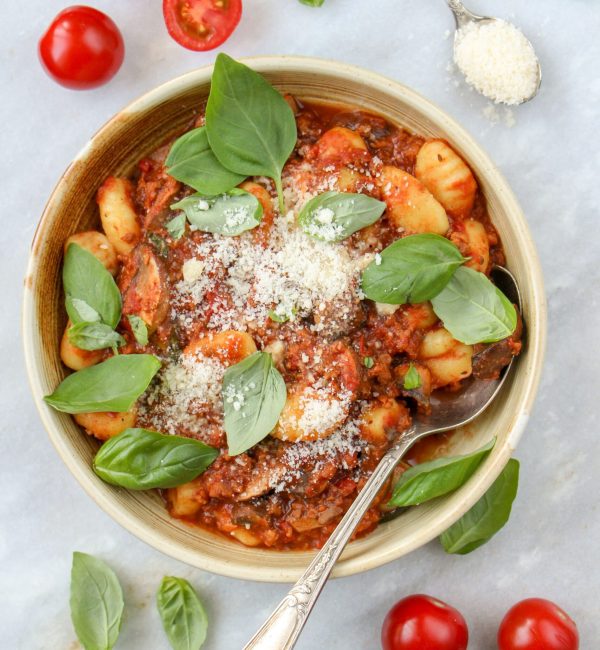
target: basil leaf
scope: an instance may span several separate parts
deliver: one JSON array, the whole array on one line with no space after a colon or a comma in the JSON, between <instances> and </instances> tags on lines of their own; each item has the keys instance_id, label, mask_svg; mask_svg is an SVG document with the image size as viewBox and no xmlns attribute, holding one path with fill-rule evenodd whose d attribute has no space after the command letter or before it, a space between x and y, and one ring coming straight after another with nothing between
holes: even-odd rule
<instances>
[{"instance_id":1,"label":"basil leaf","mask_svg":"<svg viewBox=\"0 0 600 650\"><path fill-rule=\"evenodd\" d=\"M266 437L275 427L286 400L287 394L285 382L273 363L271 355L265 352L256 352L240 362L228 368L225 372L223 381L224 425L229 449L228 453L232 456L242 453Z\"/></svg>"},{"instance_id":2,"label":"basil leaf","mask_svg":"<svg viewBox=\"0 0 600 650\"><path fill-rule=\"evenodd\" d=\"M468 480L491 451L495 443L495 438L484 446L470 454L454 457L442 458L420 464L410 468L403 473L394 488L392 497L388 505L392 507L410 506L416 505L456 490Z\"/></svg>"},{"instance_id":3,"label":"basil leaf","mask_svg":"<svg viewBox=\"0 0 600 650\"><path fill-rule=\"evenodd\" d=\"M165 162L168 174L199 192L208 195L215 195L228 191L243 181L247 175L237 174L225 168L215 156L210 147L205 126L192 130L179 137L172 146Z\"/></svg>"},{"instance_id":4,"label":"basil leaf","mask_svg":"<svg viewBox=\"0 0 600 650\"><path fill-rule=\"evenodd\" d=\"M167 435L140 428L130 428L104 442L94 460L94 471L106 482L134 490L176 487L192 480L204 471L219 454L217 450L197 440L173 435Z\"/></svg>"},{"instance_id":5,"label":"basil leaf","mask_svg":"<svg viewBox=\"0 0 600 650\"><path fill-rule=\"evenodd\" d=\"M417 370L411 362L409 368L404 378L403 387L406 390L413 390L419 388L421 385L421 377Z\"/></svg>"},{"instance_id":6,"label":"basil leaf","mask_svg":"<svg viewBox=\"0 0 600 650\"><path fill-rule=\"evenodd\" d=\"M136 315L128 315L128 319L133 333L136 340L138 344L144 346L148 344L148 331L147 326L143 319Z\"/></svg>"},{"instance_id":7,"label":"basil leaf","mask_svg":"<svg viewBox=\"0 0 600 650\"><path fill-rule=\"evenodd\" d=\"M199 650L205 641L208 627L208 619L204 608L192 586L185 579L173 577L164 577L157 593L157 605L164 629L173 650Z\"/></svg>"},{"instance_id":8,"label":"basil leaf","mask_svg":"<svg viewBox=\"0 0 600 650\"><path fill-rule=\"evenodd\" d=\"M85 249L73 243L68 246L63 267L63 283L66 296L66 309L72 324L97 320L93 317L87 318L93 314L86 308L90 308L99 315L101 321L113 329L117 326L121 315L121 295L113 278L100 261Z\"/></svg>"},{"instance_id":9,"label":"basil leaf","mask_svg":"<svg viewBox=\"0 0 600 650\"><path fill-rule=\"evenodd\" d=\"M126 412L145 390L161 365L159 359L150 354L127 354L112 357L98 364L73 373L65 378L52 394L44 397L45 402L57 410L68 413L101 412Z\"/></svg>"},{"instance_id":10,"label":"basil leaf","mask_svg":"<svg viewBox=\"0 0 600 650\"><path fill-rule=\"evenodd\" d=\"M223 194L213 197L197 194L189 196L170 206L172 210L179 209L184 211L193 228L206 232L217 233L230 236L240 235L244 231L252 229L258 226L262 220L263 210L262 205L254 195L244 190L236 188Z\"/></svg>"},{"instance_id":11,"label":"basil leaf","mask_svg":"<svg viewBox=\"0 0 600 650\"><path fill-rule=\"evenodd\" d=\"M280 94L259 74L221 52L217 57L212 77L210 93L206 109L206 127L210 147L221 164L231 171L248 176L266 176L273 179L278 192L280 209L283 214L284 206L281 177L282 170L296 143L297 135L295 118L290 107Z\"/></svg>"},{"instance_id":12,"label":"basil leaf","mask_svg":"<svg viewBox=\"0 0 600 650\"><path fill-rule=\"evenodd\" d=\"M371 369L374 365L374 361L373 357L368 356L363 358L363 364L367 369Z\"/></svg>"},{"instance_id":13,"label":"basil leaf","mask_svg":"<svg viewBox=\"0 0 600 650\"><path fill-rule=\"evenodd\" d=\"M124 603L122 589L114 572L102 561L90 555L74 551L72 562L70 596L70 605L72 622L78 638L85 650L111 650L117 641L121 626Z\"/></svg>"},{"instance_id":14,"label":"basil leaf","mask_svg":"<svg viewBox=\"0 0 600 650\"><path fill-rule=\"evenodd\" d=\"M440 540L446 552L454 554L467 554L486 543L505 525L509 518L513 502L517 494L519 474L519 462L515 459L510 459L502 472L483 496L472 508L440 536Z\"/></svg>"},{"instance_id":15,"label":"basil leaf","mask_svg":"<svg viewBox=\"0 0 600 650\"><path fill-rule=\"evenodd\" d=\"M456 269L465 261L457 247L446 238L433 234L420 234L408 236L396 241L386 248L381 253L362 273L362 289L367 298L377 302L391 304L419 303L429 300L438 294L450 280Z\"/></svg>"},{"instance_id":16,"label":"basil leaf","mask_svg":"<svg viewBox=\"0 0 600 650\"><path fill-rule=\"evenodd\" d=\"M371 197L363 194L330 191L317 195L305 204L298 216L298 222L305 233L323 241L341 241L357 231L376 222L381 216L385 210L386 204Z\"/></svg>"},{"instance_id":17,"label":"basil leaf","mask_svg":"<svg viewBox=\"0 0 600 650\"><path fill-rule=\"evenodd\" d=\"M71 314L71 310L75 310L77 317L77 322L84 322L88 323L97 322L101 322L100 314L86 303L85 301L67 296L65 300L67 312Z\"/></svg>"},{"instance_id":18,"label":"basil leaf","mask_svg":"<svg viewBox=\"0 0 600 650\"><path fill-rule=\"evenodd\" d=\"M482 273L463 266L457 270L447 285L432 301L433 310L454 338L466 344L495 342L508 337L514 332L517 324L517 316L515 308L505 295Z\"/></svg>"},{"instance_id":19,"label":"basil leaf","mask_svg":"<svg viewBox=\"0 0 600 650\"><path fill-rule=\"evenodd\" d=\"M313 7L320 7L324 4L324 0L299 0L302 4Z\"/></svg>"},{"instance_id":20,"label":"basil leaf","mask_svg":"<svg viewBox=\"0 0 600 650\"><path fill-rule=\"evenodd\" d=\"M175 217L165 224L165 228L166 228L169 234L173 239L175 241L179 240L183 235L185 231L185 227L186 219L185 214L180 214Z\"/></svg>"},{"instance_id":21,"label":"basil leaf","mask_svg":"<svg viewBox=\"0 0 600 650\"><path fill-rule=\"evenodd\" d=\"M110 327L102 323L94 322L90 323L80 322L68 329L67 334L69 341L76 347L85 350L97 350L107 348L112 348L126 344L125 339Z\"/></svg>"}]
</instances>

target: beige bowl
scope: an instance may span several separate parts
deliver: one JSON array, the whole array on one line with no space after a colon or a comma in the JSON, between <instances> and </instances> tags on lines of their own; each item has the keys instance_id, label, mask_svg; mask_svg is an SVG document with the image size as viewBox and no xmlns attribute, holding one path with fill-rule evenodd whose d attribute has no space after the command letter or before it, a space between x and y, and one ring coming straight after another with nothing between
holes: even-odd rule
<instances>
[{"instance_id":1,"label":"beige bowl","mask_svg":"<svg viewBox=\"0 0 600 650\"><path fill-rule=\"evenodd\" d=\"M135 535L166 554L200 568L232 577L266 581L294 581L312 558L309 552L281 552L248 548L170 518L157 493L132 492L103 483L90 468L97 444L80 430L70 416L56 412L42 402L42 396L51 392L66 374L58 355L58 345L65 322L60 277L63 243L70 234L98 226L95 191L106 175L130 174L138 160L187 123L201 100L208 96L212 66L182 76L151 91L114 117L91 139L64 174L48 202L34 238L25 285L23 329L27 367L34 397L49 436L65 463L91 497L118 522ZM474 449L494 435L499 439L491 456L465 486L453 494L412 509L392 521L380 525L371 535L348 545L333 574L341 577L374 568L408 553L436 537L473 505L498 475L513 452L527 421L540 377L546 333L546 309L541 271L535 249L522 212L507 184L487 155L458 124L435 106L401 84L359 68L323 60L295 57L263 57L250 59L247 63L280 89L304 98L351 104L378 113L394 123L427 136L444 137L462 154L474 171L486 197L491 217L503 240L510 270L516 275L522 292L527 335L525 349L496 403L463 434L454 437L451 451L459 453Z\"/></svg>"}]
</instances>

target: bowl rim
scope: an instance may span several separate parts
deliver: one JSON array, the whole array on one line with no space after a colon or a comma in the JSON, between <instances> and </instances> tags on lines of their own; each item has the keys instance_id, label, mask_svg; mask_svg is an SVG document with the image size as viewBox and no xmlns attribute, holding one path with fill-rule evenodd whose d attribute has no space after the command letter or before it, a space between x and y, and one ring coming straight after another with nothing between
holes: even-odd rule
<instances>
[{"instance_id":1,"label":"bowl rim","mask_svg":"<svg viewBox=\"0 0 600 650\"><path fill-rule=\"evenodd\" d=\"M377 90L392 97L400 97L433 123L439 126L477 154L479 162L494 174L494 182L510 215L511 226L517 230L520 243L528 255L533 299L531 304L537 325L534 332L528 332L527 344L533 370L520 397L520 411L514 415L504 446L494 458L489 457L486 472L479 472L470 479L468 494L462 493L447 506L427 529L416 531L401 543L382 552L374 549L347 559L342 558L333 573L334 577L346 576L376 568L413 551L436 537L467 511L482 495L496 478L514 451L526 425L539 385L546 344L547 316L543 279L539 258L523 213L510 187L484 150L468 132L440 107L400 82L358 66L322 58L290 55L243 57L239 59L260 73L309 72L319 75L327 72L339 78L362 82L370 90ZM148 523L132 518L126 508L111 497L98 492L91 469L76 457L61 427L54 424L49 417L49 408L43 400L40 369L35 354L36 327L35 304L31 283L38 270L38 256L35 252L51 219L54 205L68 184L68 178L78 162L84 161L95 142L112 124L130 114L145 111L184 89L208 82L215 64L210 64L185 73L159 85L135 99L103 124L81 149L60 177L45 206L33 237L25 278L21 328L28 379L35 403L43 424L55 449L69 470L91 498L113 519L128 531L151 546L171 557L201 569L229 577L268 582L288 582L296 580L302 571L293 567L257 567L213 557L185 547L171 539Z\"/></svg>"}]
</instances>

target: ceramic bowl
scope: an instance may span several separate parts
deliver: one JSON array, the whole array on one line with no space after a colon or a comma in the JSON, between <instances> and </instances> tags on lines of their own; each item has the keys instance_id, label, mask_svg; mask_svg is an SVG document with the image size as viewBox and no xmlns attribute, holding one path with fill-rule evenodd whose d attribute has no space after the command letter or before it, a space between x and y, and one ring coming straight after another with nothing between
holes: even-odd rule
<instances>
[{"instance_id":1,"label":"ceramic bowl","mask_svg":"<svg viewBox=\"0 0 600 650\"><path fill-rule=\"evenodd\" d=\"M311 552L281 552L250 548L170 518L158 493L128 491L103 483L90 468L98 443L83 433L69 416L50 409L41 398L52 391L66 374L59 357L59 340L65 324L60 277L63 243L70 234L99 226L94 193L107 175L128 175L139 160L188 123L199 103L208 96L212 67L206 67L181 76L149 92L112 118L87 144L65 172L49 200L34 237L25 285L23 331L27 366L33 394L45 426L58 453L85 490L101 508L132 533L164 553L202 569L238 578L267 581L294 581L310 561ZM523 295L523 316L528 328L524 349L498 399L467 431L453 437L449 453L463 453L478 447L494 435L499 439L492 453L468 483L451 495L411 509L394 520L382 524L366 538L350 543L337 565L333 575L344 576L371 569L405 555L439 535L477 501L501 471L513 451L525 427L539 381L545 344L546 311L542 277L536 251L521 209L502 175L474 139L442 110L403 85L363 69L326 60L284 56L253 58L245 61L279 89L307 99L354 105L381 115L393 123L426 136L445 138L470 164L487 200L489 212L505 246L508 266L516 277Z\"/></svg>"}]
</instances>

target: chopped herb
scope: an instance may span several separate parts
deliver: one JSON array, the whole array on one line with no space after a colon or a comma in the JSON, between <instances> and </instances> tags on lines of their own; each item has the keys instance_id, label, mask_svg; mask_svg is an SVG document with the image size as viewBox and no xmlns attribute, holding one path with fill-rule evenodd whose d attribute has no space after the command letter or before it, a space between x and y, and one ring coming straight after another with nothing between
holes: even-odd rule
<instances>
[{"instance_id":1,"label":"chopped herb","mask_svg":"<svg viewBox=\"0 0 600 650\"><path fill-rule=\"evenodd\" d=\"M368 356L363 358L363 364L366 368L371 369L374 365L374 361L373 357Z\"/></svg>"},{"instance_id":2,"label":"chopped herb","mask_svg":"<svg viewBox=\"0 0 600 650\"><path fill-rule=\"evenodd\" d=\"M404 378L403 386L405 390L413 390L418 388L421 386L422 382L420 374L412 363L410 363L409 368Z\"/></svg>"}]
</instances>

